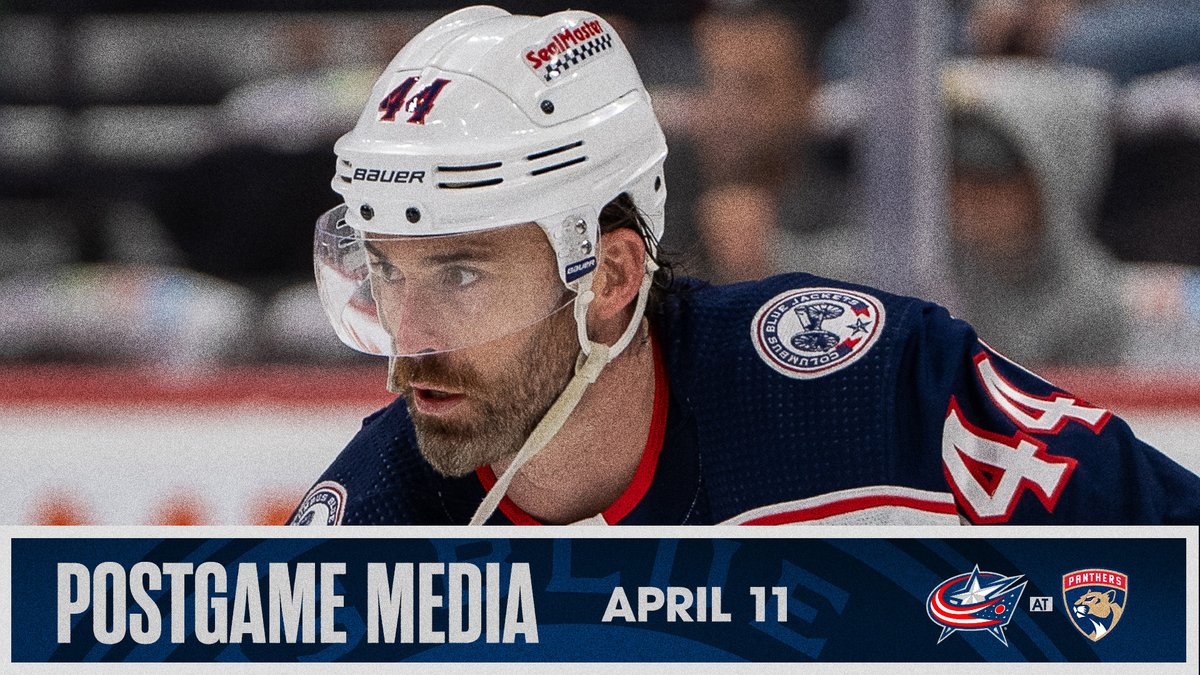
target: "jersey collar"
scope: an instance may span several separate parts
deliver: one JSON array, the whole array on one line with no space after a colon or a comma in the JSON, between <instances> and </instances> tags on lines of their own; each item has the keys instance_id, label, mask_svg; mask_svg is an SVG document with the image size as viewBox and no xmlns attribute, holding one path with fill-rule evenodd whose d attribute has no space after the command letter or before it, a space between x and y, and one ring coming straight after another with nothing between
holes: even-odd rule
<instances>
[{"instance_id":1,"label":"jersey collar","mask_svg":"<svg viewBox=\"0 0 1200 675\"><path fill-rule=\"evenodd\" d=\"M653 482L664 440L667 424L669 396L668 384L659 341L651 330L651 340L654 365L655 387L652 416L649 432L640 462L630 483L621 495L599 515L609 525L618 524L640 503ZM499 509L514 525L537 525L544 524L524 511L506 495L499 504ZM490 491L498 479L490 465L486 464L476 469L476 474L485 491Z\"/></svg>"}]
</instances>

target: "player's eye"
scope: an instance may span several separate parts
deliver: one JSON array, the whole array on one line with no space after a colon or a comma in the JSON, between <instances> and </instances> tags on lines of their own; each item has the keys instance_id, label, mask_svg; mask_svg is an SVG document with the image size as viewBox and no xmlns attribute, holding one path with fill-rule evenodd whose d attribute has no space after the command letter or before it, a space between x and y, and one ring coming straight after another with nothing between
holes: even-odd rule
<instances>
[{"instance_id":1,"label":"player's eye","mask_svg":"<svg viewBox=\"0 0 1200 675\"><path fill-rule=\"evenodd\" d=\"M376 275L386 282L391 283L398 283L404 281L404 275L398 267L383 259L372 259L372 266Z\"/></svg>"},{"instance_id":2,"label":"player's eye","mask_svg":"<svg viewBox=\"0 0 1200 675\"><path fill-rule=\"evenodd\" d=\"M480 277L480 271L469 267L457 265L452 265L442 269L440 281L443 287L450 289L465 288L476 282Z\"/></svg>"}]
</instances>

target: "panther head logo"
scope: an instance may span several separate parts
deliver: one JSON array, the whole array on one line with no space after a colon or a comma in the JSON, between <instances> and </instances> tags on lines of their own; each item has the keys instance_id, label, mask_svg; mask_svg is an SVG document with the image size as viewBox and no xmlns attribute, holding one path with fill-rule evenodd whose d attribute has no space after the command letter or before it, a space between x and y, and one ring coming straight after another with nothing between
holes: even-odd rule
<instances>
[{"instance_id":1,"label":"panther head logo","mask_svg":"<svg viewBox=\"0 0 1200 675\"><path fill-rule=\"evenodd\" d=\"M1109 590L1102 593L1094 590L1084 594L1075 602L1074 609L1076 616L1080 619L1088 618L1095 627L1095 631L1087 636L1095 640L1113 628L1119 620L1123 611L1122 607L1115 603L1115 590ZM1106 620L1111 617L1111 621L1104 621L1108 627L1088 616Z\"/></svg>"},{"instance_id":2,"label":"panther head logo","mask_svg":"<svg viewBox=\"0 0 1200 675\"><path fill-rule=\"evenodd\" d=\"M1064 598L1068 604L1070 616L1077 628L1092 641L1097 641L1109 634L1121 619L1127 601L1128 577L1122 573L1109 570L1080 570L1064 575Z\"/></svg>"},{"instance_id":3,"label":"panther head logo","mask_svg":"<svg viewBox=\"0 0 1200 675\"><path fill-rule=\"evenodd\" d=\"M1116 591L1108 590L1103 593L1093 590L1081 596L1075 603L1075 612L1078 617L1083 618L1089 614L1105 619L1112 615L1112 624L1117 622L1123 610L1121 606L1114 604Z\"/></svg>"}]
</instances>

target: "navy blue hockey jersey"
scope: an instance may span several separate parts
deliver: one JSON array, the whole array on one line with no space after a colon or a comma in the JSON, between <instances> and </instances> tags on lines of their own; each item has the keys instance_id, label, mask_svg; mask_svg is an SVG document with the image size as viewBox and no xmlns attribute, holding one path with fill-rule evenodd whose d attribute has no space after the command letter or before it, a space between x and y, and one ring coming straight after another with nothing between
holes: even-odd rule
<instances>
[{"instance_id":1,"label":"navy blue hockey jersey","mask_svg":"<svg viewBox=\"0 0 1200 675\"><path fill-rule=\"evenodd\" d=\"M629 487L601 516L608 524L921 524L996 523L1031 524L1200 523L1200 479L1136 438L1121 419L1046 382L981 343L970 326L930 303L800 273L729 286L682 282L653 322L656 370L654 415L643 458ZM420 456L404 402L399 399L373 415L304 498L291 522L298 524L466 524L496 478L488 466L460 479L440 476ZM537 522L506 497L488 524L532 524Z\"/></svg>"}]
</instances>

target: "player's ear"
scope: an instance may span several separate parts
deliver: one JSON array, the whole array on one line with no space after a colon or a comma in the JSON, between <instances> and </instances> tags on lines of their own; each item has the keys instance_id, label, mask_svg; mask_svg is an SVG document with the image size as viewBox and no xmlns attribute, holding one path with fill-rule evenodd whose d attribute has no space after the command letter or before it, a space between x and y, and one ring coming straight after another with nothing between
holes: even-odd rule
<instances>
[{"instance_id":1,"label":"player's ear","mask_svg":"<svg viewBox=\"0 0 1200 675\"><path fill-rule=\"evenodd\" d=\"M619 228L601 236L600 259L591 287L595 296L588 310L588 322L594 333L593 338L611 345L621 334L628 322L628 311L636 297L644 275L645 263L645 248L640 234L631 228Z\"/></svg>"}]
</instances>

